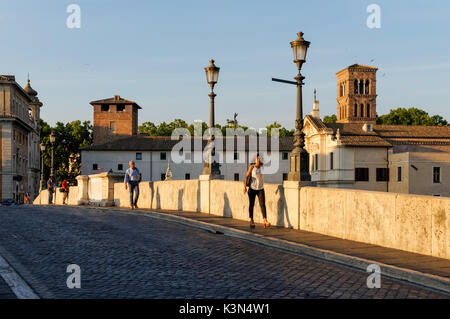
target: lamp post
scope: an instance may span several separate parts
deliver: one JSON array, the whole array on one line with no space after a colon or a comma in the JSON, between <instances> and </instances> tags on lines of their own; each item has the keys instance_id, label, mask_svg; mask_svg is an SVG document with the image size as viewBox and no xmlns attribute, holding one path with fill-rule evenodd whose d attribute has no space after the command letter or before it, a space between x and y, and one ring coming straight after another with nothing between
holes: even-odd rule
<instances>
[{"instance_id":1,"label":"lamp post","mask_svg":"<svg viewBox=\"0 0 450 319\"><path fill-rule=\"evenodd\" d=\"M220 68L215 65L214 60L210 60L210 65L207 67L205 69L207 81L211 88L211 91L209 95L210 99L210 123L209 128L208 151L208 159L204 163L203 175L209 175L220 176L220 171L219 164L212 160L215 155L215 149L214 142L215 138L214 133L215 121L215 117L214 102L216 95L214 92L214 87L218 80Z\"/></svg>"},{"instance_id":2,"label":"lamp post","mask_svg":"<svg viewBox=\"0 0 450 319\"><path fill-rule=\"evenodd\" d=\"M39 193L41 193L44 187L44 158L43 156L46 149L46 147L44 143L42 143L40 144L41 156L41 171L40 184L40 188Z\"/></svg>"},{"instance_id":3,"label":"lamp post","mask_svg":"<svg viewBox=\"0 0 450 319\"><path fill-rule=\"evenodd\" d=\"M302 91L303 81L305 78L301 73L302 66L306 61L307 52L310 45L310 42L303 40L303 32L299 32L297 40L290 43L293 50L294 57L294 61L297 65L298 71L298 75L294 78L297 83L297 100L295 133L294 134L294 149L291 154L290 159L290 171L288 179L294 181L310 181L311 179L308 167L309 156L304 147L305 145L303 129L304 121L303 123Z\"/></svg>"},{"instance_id":4,"label":"lamp post","mask_svg":"<svg viewBox=\"0 0 450 319\"><path fill-rule=\"evenodd\" d=\"M306 78L302 76L301 71L302 66L306 61L307 52L310 45L310 42L304 40L302 31L300 32L297 39L290 43L293 50L294 58L293 62L297 64L298 74L295 78L295 82L272 78L273 81L297 85L297 98L296 115L294 139L294 148L290 156L290 171L288 177L288 181L311 181L311 177L309 173L309 155L304 148L305 144L305 135L303 132L303 124L302 92L303 80Z\"/></svg>"},{"instance_id":5,"label":"lamp post","mask_svg":"<svg viewBox=\"0 0 450 319\"><path fill-rule=\"evenodd\" d=\"M54 144L56 140L56 138L53 132L53 130L50 135L50 141L52 146L51 159L51 176L53 183L55 183L54 168Z\"/></svg>"}]
</instances>

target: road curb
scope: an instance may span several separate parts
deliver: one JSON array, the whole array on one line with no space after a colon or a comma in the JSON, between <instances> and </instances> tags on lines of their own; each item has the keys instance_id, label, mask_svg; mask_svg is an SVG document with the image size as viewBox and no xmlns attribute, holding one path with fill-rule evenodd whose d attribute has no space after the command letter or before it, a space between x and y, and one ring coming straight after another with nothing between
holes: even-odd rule
<instances>
[{"instance_id":1,"label":"road curb","mask_svg":"<svg viewBox=\"0 0 450 319\"><path fill-rule=\"evenodd\" d=\"M287 251L299 255L312 257L350 267L366 272L369 265L375 264L381 267L381 275L399 280L404 281L424 287L429 288L450 294L450 279L443 277L412 270L382 263L372 260L347 255L328 250L312 247L307 245L276 238L264 236L259 234L244 231L225 226L200 221L185 217L151 211L139 211L131 213L137 215L146 215L152 218L174 222L201 229L248 241L270 247Z\"/></svg>"}]
</instances>

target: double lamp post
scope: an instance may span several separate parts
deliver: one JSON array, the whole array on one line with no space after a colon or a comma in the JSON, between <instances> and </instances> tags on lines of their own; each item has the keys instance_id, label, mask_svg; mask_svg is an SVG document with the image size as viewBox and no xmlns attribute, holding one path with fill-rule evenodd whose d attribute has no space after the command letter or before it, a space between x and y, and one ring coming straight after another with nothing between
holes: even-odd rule
<instances>
[{"instance_id":1,"label":"double lamp post","mask_svg":"<svg viewBox=\"0 0 450 319\"><path fill-rule=\"evenodd\" d=\"M295 128L293 148L290 157L290 169L288 177L288 181L303 182L308 182L312 180L309 171L309 155L304 148L305 144L305 135L303 132L304 121L303 123L303 112L302 89L304 77L301 73L302 66L306 61L307 52L310 45L310 42L304 40L302 31L300 32L297 39L290 43L293 50L294 58L294 62L297 66L298 70L298 75L294 78L296 82L272 78L273 81L296 85L297 87L297 99ZM220 175L220 166L217 162L212 160L215 156L214 135L215 119L214 100L216 96L214 92L214 86L218 81L219 69L214 63L212 59L209 66L205 68L207 80L211 88L210 96L210 115L209 136L206 157L204 163L203 175L216 176Z\"/></svg>"}]
</instances>

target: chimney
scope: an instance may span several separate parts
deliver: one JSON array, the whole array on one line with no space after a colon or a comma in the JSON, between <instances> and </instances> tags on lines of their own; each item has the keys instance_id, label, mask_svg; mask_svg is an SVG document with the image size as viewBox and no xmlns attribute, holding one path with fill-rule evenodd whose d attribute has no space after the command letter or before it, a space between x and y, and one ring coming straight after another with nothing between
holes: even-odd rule
<instances>
[{"instance_id":1,"label":"chimney","mask_svg":"<svg viewBox=\"0 0 450 319\"><path fill-rule=\"evenodd\" d=\"M114 95L114 101L119 101L120 99L120 95Z\"/></svg>"}]
</instances>

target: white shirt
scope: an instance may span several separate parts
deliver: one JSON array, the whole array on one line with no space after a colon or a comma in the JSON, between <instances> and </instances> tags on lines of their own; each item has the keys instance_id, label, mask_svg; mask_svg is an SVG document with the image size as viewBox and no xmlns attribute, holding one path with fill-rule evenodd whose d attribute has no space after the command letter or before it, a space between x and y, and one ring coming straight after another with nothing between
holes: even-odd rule
<instances>
[{"instance_id":1,"label":"white shirt","mask_svg":"<svg viewBox=\"0 0 450 319\"><path fill-rule=\"evenodd\" d=\"M254 166L251 174L251 178L252 178L250 187L254 190L260 190L264 189L264 177L262 173L261 167L259 168L258 168L255 166Z\"/></svg>"}]
</instances>

